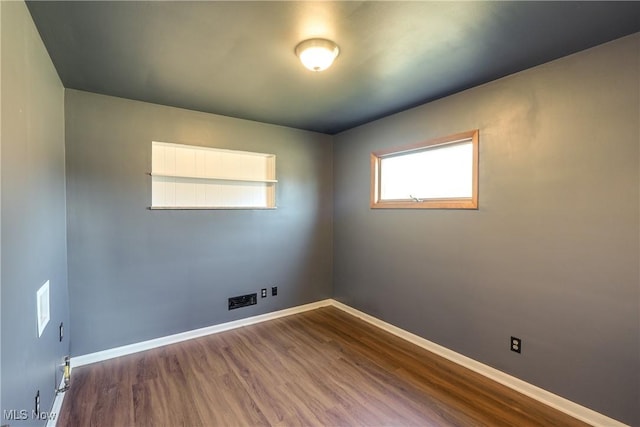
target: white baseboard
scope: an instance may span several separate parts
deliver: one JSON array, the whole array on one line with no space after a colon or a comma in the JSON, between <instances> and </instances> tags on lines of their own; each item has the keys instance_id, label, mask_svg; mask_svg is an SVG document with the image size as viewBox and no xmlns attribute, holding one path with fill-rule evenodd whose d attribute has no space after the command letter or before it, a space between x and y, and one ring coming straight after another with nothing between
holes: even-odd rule
<instances>
[{"instance_id":1,"label":"white baseboard","mask_svg":"<svg viewBox=\"0 0 640 427\"><path fill-rule=\"evenodd\" d=\"M168 345L241 327L303 312L330 305L332 304L333 300L328 299L320 301L265 314L246 318L176 334L128 345L80 356L72 357L71 362L72 366L77 367L106 360Z\"/></svg>"},{"instance_id":2,"label":"white baseboard","mask_svg":"<svg viewBox=\"0 0 640 427\"><path fill-rule=\"evenodd\" d=\"M512 389L595 427L622 427L627 425L583 406L512 376L496 369L411 333L337 301L332 300L332 305L369 323L403 339L480 374Z\"/></svg>"},{"instance_id":3,"label":"white baseboard","mask_svg":"<svg viewBox=\"0 0 640 427\"><path fill-rule=\"evenodd\" d=\"M573 417L596 427L625 427L625 424L557 395L491 367L418 336L344 304L332 299L328 299L312 303L212 326L137 343L72 358L71 365L77 367L139 352L187 340L217 333L311 310L327 306L333 306L403 339L482 375ZM62 406L64 393L56 397L53 411ZM47 427L55 427L55 419L53 423L48 422Z\"/></svg>"},{"instance_id":4,"label":"white baseboard","mask_svg":"<svg viewBox=\"0 0 640 427\"><path fill-rule=\"evenodd\" d=\"M60 393L56 394L50 413L53 417L48 418L47 422L46 427L56 427L57 422L60 415L65 394L66 393ZM59 386L60 390L64 385L64 377L62 377Z\"/></svg>"}]
</instances>

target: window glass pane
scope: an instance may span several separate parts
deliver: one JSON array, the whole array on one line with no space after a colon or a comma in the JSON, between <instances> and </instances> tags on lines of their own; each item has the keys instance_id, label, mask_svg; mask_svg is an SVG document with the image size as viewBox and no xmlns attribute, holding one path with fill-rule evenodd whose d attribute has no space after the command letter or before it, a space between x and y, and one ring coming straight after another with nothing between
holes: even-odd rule
<instances>
[{"instance_id":1,"label":"window glass pane","mask_svg":"<svg viewBox=\"0 0 640 427\"><path fill-rule=\"evenodd\" d=\"M381 158L380 167L380 196L382 200L386 200L450 198L471 198L473 194L473 145L471 141Z\"/></svg>"}]
</instances>

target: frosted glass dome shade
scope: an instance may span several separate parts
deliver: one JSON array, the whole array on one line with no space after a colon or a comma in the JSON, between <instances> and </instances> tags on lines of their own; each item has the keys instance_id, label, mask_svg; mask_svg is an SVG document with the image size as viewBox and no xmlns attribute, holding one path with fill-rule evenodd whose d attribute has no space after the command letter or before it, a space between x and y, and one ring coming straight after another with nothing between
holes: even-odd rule
<instances>
[{"instance_id":1,"label":"frosted glass dome shade","mask_svg":"<svg viewBox=\"0 0 640 427\"><path fill-rule=\"evenodd\" d=\"M324 39L310 39L302 42L295 49L296 54L300 59L303 65L310 70L316 72L322 71L330 67L339 53L339 48L334 42Z\"/></svg>"}]
</instances>

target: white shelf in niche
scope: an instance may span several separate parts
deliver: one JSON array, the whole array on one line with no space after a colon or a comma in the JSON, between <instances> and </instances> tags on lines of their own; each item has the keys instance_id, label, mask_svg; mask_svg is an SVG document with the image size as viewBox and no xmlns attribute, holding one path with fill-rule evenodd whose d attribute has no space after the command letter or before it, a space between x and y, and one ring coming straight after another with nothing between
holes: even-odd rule
<instances>
[{"instance_id":1,"label":"white shelf in niche","mask_svg":"<svg viewBox=\"0 0 640 427\"><path fill-rule=\"evenodd\" d=\"M158 142L152 142L152 209L275 209L275 186L277 182L275 166L276 156L272 154L250 152Z\"/></svg>"},{"instance_id":2,"label":"white shelf in niche","mask_svg":"<svg viewBox=\"0 0 640 427\"><path fill-rule=\"evenodd\" d=\"M153 210L244 210L248 209L253 210L276 210L278 207L242 207L244 206L236 207L231 206L221 207L217 207L195 206L181 206L177 207L171 206L153 206L148 209Z\"/></svg>"},{"instance_id":3,"label":"white shelf in niche","mask_svg":"<svg viewBox=\"0 0 640 427\"><path fill-rule=\"evenodd\" d=\"M217 181L227 181L248 182L271 183L276 183L279 181L275 179L253 179L231 178L224 177L206 176L190 176L173 174L161 173L150 173L151 176L168 177L187 179L197 179Z\"/></svg>"}]
</instances>

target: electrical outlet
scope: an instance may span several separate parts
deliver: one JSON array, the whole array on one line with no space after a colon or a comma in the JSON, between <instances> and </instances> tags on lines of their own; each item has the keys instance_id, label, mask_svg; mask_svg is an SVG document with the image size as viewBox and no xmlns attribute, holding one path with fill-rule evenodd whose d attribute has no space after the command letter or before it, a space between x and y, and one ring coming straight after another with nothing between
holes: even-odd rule
<instances>
[{"instance_id":1,"label":"electrical outlet","mask_svg":"<svg viewBox=\"0 0 640 427\"><path fill-rule=\"evenodd\" d=\"M522 347L522 340L519 338L511 336L510 341L510 347L511 351L518 353L521 353Z\"/></svg>"},{"instance_id":2,"label":"electrical outlet","mask_svg":"<svg viewBox=\"0 0 640 427\"><path fill-rule=\"evenodd\" d=\"M61 342L63 341L64 333L64 326L62 321L59 326L59 342Z\"/></svg>"},{"instance_id":3,"label":"electrical outlet","mask_svg":"<svg viewBox=\"0 0 640 427\"><path fill-rule=\"evenodd\" d=\"M266 288L262 288L261 291L261 298L263 298L267 297L267 290Z\"/></svg>"},{"instance_id":4,"label":"electrical outlet","mask_svg":"<svg viewBox=\"0 0 640 427\"><path fill-rule=\"evenodd\" d=\"M271 288L272 297L273 296L277 296L278 292L278 290L277 286L275 286Z\"/></svg>"},{"instance_id":5,"label":"electrical outlet","mask_svg":"<svg viewBox=\"0 0 640 427\"><path fill-rule=\"evenodd\" d=\"M38 416L40 415L40 394L39 390L38 390L35 397L35 404L34 411L37 417Z\"/></svg>"}]
</instances>

